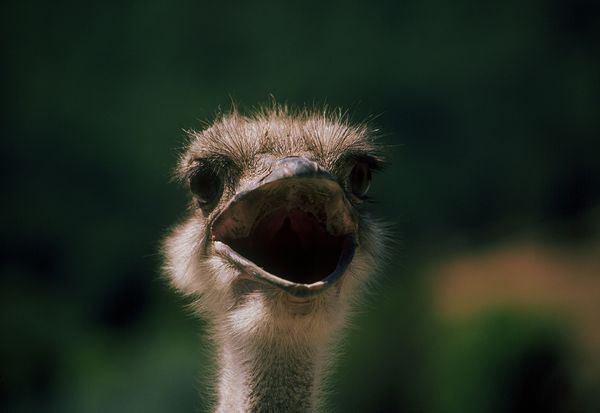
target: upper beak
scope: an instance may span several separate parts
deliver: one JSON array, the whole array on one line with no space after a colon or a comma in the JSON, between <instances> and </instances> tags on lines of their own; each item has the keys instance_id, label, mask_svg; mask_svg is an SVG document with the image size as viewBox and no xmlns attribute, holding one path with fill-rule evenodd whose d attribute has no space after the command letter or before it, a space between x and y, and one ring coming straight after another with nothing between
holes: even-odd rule
<instances>
[{"instance_id":1,"label":"upper beak","mask_svg":"<svg viewBox=\"0 0 600 413\"><path fill-rule=\"evenodd\" d=\"M258 182L263 184L286 178L296 178L305 177L329 179L336 182L336 177L324 169L317 163L302 157L287 157L273 162L271 172Z\"/></svg>"}]
</instances>

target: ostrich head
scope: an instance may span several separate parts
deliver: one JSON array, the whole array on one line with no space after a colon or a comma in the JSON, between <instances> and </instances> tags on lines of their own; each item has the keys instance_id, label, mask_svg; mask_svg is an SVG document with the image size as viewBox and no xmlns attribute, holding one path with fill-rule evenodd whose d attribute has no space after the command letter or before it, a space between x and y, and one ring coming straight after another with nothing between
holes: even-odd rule
<instances>
[{"instance_id":1,"label":"ostrich head","mask_svg":"<svg viewBox=\"0 0 600 413\"><path fill-rule=\"evenodd\" d=\"M235 112L222 116L201 132L189 131L189 141L178 165L177 177L190 187L191 201L188 218L175 228L164 244L166 271L176 288L197 298L197 307L211 323L216 341L224 341L223 347L237 349L246 357L271 351L264 349L279 348L290 355L297 349L307 357L317 358L344 321L350 304L364 287L380 261L382 250L382 227L368 213L365 206L372 173L381 167L380 152L369 129L365 125L353 126L340 114L303 111L293 113L284 108L277 107L246 117ZM222 363L227 364L229 350L221 350Z\"/></svg>"}]
</instances>

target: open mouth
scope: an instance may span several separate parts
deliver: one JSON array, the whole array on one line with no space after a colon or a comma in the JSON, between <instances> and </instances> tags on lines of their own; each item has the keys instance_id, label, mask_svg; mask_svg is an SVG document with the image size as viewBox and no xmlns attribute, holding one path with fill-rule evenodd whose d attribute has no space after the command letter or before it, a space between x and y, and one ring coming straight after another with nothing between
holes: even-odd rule
<instances>
[{"instance_id":1,"label":"open mouth","mask_svg":"<svg viewBox=\"0 0 600 413\"><path fill-rule=\"evenodd\" d=\"M328 287L343 274L354 256L356 224L348 202L342 190L334 180L317 177L295 177L281 179L261 185L254 189L238 194L218 217L212 227L212 238L217 251L239 267L243 273L275 285L297 296L312 295Z\"/></svg>"}]
</instances>

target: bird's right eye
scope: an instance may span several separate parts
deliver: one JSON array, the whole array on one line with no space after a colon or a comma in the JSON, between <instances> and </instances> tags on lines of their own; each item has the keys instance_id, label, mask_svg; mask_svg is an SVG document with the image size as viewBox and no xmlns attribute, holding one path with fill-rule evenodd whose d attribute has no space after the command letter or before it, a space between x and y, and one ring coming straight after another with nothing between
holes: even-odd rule
<instances>
[{"instance_id":1,"label":"bird's right eye","mask_svg":"<svg viewBox=\"0 0 600 413\"><path fill-rule=\"evenodd\" d=\"M356 197L360 199L364 199L367 193L370 186L372 177L371 170L370 166L365 162L359 161L353 168L350 174L349 181L350 187L353 193Z\"/></svg>"},{"instance_id":2,"label":"bird's right eye","mask_svg":"<svg viewBox=\"0 0 600 413\"><path fill-rule=\"evenodd\" d=\"M208 168L202 168L193 173L189 181L191 191L194 195L200 207L208 207L212 205L217 201L221 194L223 189L223 179L218 173Z\"/></svg>"}]
</instances>

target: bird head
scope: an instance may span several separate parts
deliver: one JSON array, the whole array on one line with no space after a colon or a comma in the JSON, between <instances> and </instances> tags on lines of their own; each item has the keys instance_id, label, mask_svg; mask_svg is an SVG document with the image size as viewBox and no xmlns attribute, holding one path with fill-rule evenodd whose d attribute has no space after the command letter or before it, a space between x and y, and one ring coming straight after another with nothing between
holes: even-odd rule
<instances>
[{"instance_id":1,"label":"bird head","mask_svg":"<svg viewBox=\"0 0 600 413\"><path fill-rule=\"evenodd\" d=\"M341 301L347 301L368 281L381 256L381 225L371 217L365 206L373 173L382 167L381 151L367 125L352 125L339 113L301 111L294 113L278 106L247 117L235 112L222 116L202 131L189 131L187 143L176 170L177 178L190 188L189 216L172 233L165 242L166 271L175 287L186 293L199 297L200 307L214 314L258 300L275 312L288 315L309 314L319 311L334 311Z\"/></svg>"}]
</instances>

